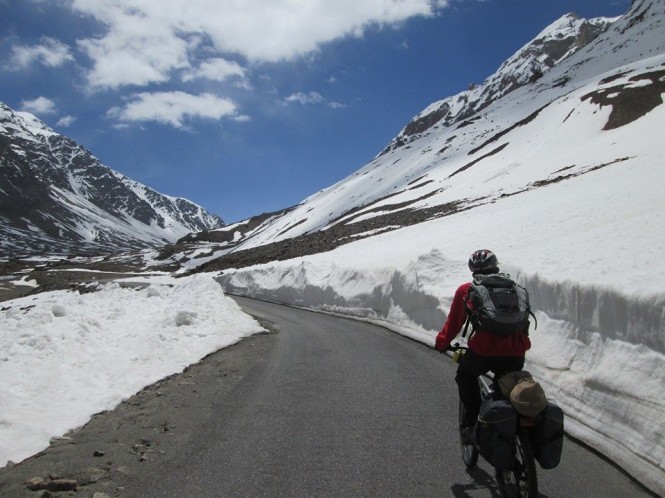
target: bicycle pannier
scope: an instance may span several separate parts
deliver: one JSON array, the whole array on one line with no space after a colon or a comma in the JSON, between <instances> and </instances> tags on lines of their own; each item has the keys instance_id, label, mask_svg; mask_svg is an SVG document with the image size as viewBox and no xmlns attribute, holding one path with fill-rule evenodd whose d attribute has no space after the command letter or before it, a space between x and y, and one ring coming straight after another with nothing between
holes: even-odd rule
<instances>
[{"instance_id":1,"label":"bicycle pannier","mask_svg":"<svg viewBox=\"0 0 665 498\"><path fill-rule=\"evenodd\" d=\"M564 415L562 409L558 406L550 402L536 419L536 426L531 433L531 442L533 449L535 458L543 469L552 469L559 465L562 450L564 434Z\"/></svg>"},{"instance_id":2,"label":"bicycle pannier","mask_svg":"<svg viewBox=\"0 0 665 498\"><path fill-rule=\"evenodd\" d=\"M480 454L492 465L497 468L510 468L514 462L514 447L517 430L517 414L510 402L504 399L494 399L490 398L483 401L478 418L477 440Z\"/></svg>"}]
</instances>

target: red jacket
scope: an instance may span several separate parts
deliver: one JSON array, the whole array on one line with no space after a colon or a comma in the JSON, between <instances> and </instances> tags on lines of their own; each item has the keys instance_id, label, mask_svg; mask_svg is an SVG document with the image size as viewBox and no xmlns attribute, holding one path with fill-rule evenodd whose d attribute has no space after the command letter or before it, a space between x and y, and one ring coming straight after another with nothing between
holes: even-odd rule
<instances>
[{"instance_id":1,"label":"red jacket","mask_svg":"<svg viewBox=\"0 0 665 498\"><path fill-rule=\"evenodd\" d=\"M480 330L473 334L468 342L468 347L477 354L485 356L524 356L525 352L532 346L528 335L520 333L504 336ZM444 352L455 338L461 331L466 321L467 315L465 305L468 291L472 284L470 282L461 285L455 293L447 319L441 331L436 338L436 349ZM472 331L469 329L468 334Z\"/></svg>"}]
</instances>

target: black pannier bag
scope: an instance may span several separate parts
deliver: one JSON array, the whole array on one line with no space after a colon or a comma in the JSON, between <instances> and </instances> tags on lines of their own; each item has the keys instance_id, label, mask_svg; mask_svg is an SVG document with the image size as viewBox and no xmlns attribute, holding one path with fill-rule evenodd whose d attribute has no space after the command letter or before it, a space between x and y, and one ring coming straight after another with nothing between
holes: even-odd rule
<instances>
[{"instance_id":1,"label":"black pannier bag","mask_svg":"<svg viewBox=\"0 0 665 498\"><path fill-rule=\"evenodd\" d=\"M514 445L517 432L517 414L510 402L504 399L494 399L490 398L483 401L479 412L477 432L477 440L480 454L492 465L497 468L510 468L514 462Z\"/></svg>"},{"instance_id":2,"label":"black pannier bag","mask_svg":"<svg viewBox=\"0 0 665 498\"><path fill-rule=\"evenodd\" d=\"M536 417L536 425L531 432L531 443L533 448L534 456L543 469L552 469L558 466L560 461L563 444L564 434L564 415L562 409L557 405L550 402L542 412Z\"/></svg>"}]
</instances>

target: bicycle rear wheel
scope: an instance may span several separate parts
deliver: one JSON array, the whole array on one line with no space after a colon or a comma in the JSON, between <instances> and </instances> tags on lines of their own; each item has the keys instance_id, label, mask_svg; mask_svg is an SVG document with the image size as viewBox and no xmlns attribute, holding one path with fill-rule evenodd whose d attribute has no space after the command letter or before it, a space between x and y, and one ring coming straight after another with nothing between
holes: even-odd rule
<instances>
[{"instance_id":1,"label":"bicycle rear wheel","mask_svg":"<svg viewBox=\"0 0 665 498\"><path fill-rule=\"evenodd\" d=\"M515 462L512 468L504 469L497 469L497 482L504 498L537 498L538 494L536 467L532 448L526 431L520 430L516 439L515 447Z\"/></svg>"},{"instance_id":2,"label":"bicycle rear wheel","mask_svg":"<svg viewBox=\"0 0 665 498\"><path fill-rule=\"evenodd\" d=\"M472 468L476 466L479 458L478 448L472 438L469 439L468 434L465 434L463 424L465 417L466 410L464 405L460 399L459 404L459 429L462 457L467 468Z\"/></svg>"}]
</instances>

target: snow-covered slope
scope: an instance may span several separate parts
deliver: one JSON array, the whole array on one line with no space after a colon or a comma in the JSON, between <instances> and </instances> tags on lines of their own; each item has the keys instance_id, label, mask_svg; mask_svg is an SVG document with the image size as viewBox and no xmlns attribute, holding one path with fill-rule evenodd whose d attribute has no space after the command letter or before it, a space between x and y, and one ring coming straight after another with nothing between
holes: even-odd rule
<instances>
[{"instance_id":1,"label":"snow-covered slope","mask_svg":"<svg viewBox=\"0 0 665 498\"><path fill-rule=\"evenodd\" d=\"M664 36L662 2L637 1L621 19L582 20L569 15L555 22L505 63L479 87L430 105L417 115L375 159L342 181L311 196L285 215L268 219L235 247L237 251L340 226L353 227L365 232L367 225L358 222L375 219L374 226L400 226L389 216L401 212L410 215L430 209L428 216L441 216L585 174L598 168L627 166L660 149L656 130L646 130L654 142L648 147L638 146L630 137L641 134L645 121L640 119L661 104Z\"/></svg>"},{"instance_id":2,"label":"snow-covered slope","mask_svg":"<svg viewBox=\"0 0 665 498\"><path fill-rule=\"evenodd\" d=\"M110 252L125 249L159 245L174 241L188 233L223 226L222 220L187 200L160 194L104 166L90 153L69 139L54 132L31 114L13 111L0 102L0 235L3 256L54 253Z\"/></svg>"}]
</instances>

